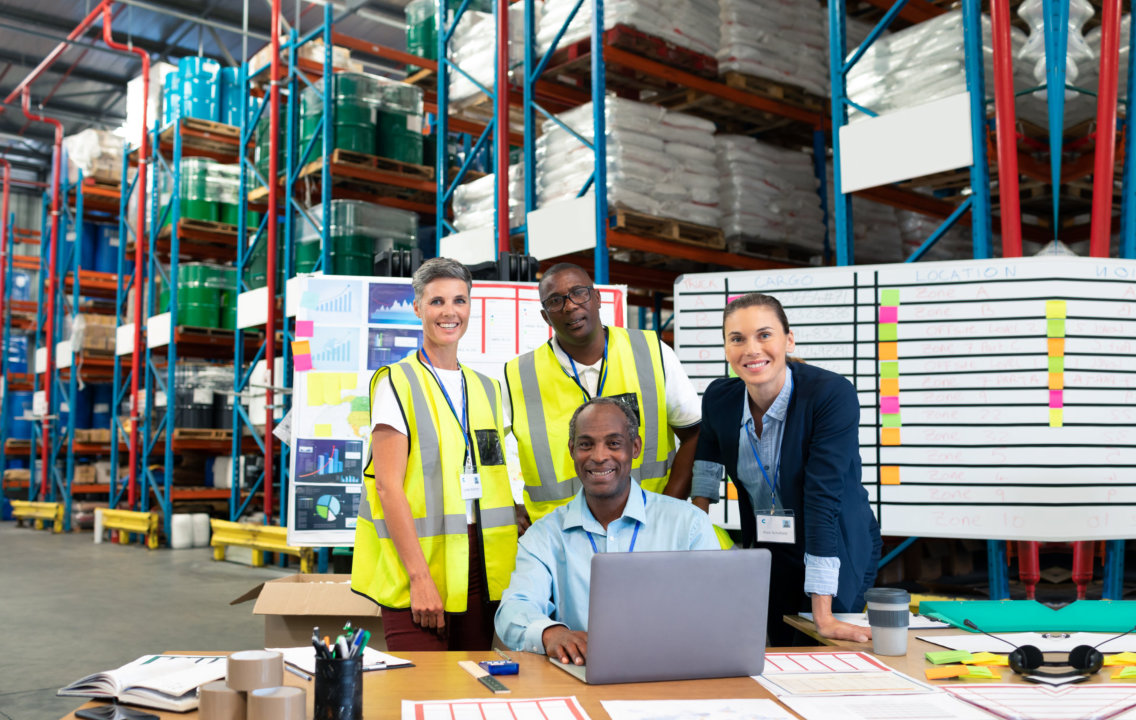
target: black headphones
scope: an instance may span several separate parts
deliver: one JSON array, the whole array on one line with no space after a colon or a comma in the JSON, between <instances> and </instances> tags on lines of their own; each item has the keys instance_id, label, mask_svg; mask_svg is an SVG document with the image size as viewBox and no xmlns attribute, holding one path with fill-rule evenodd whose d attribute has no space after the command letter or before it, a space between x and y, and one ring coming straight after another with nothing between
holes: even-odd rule
<instances>
[{"instance_id":1,"label":"black headphones","mask_svg":"<svg viewBox=\"0 0 1136 720\"><path fill-rule=\"evenodd\" d=\"M1063 678L1081 676L1085 679L1099 671L1103 667L1104 657L1094 646L1080 645L1070 651L1065 661L1046 661L1041 650L1033 645L1016 646L1003 638L991 635L978 627L969 619L964 621L965 626L983 634L993 637L1014 647L1008 656L1009 666L1014 673L1025 677L1038 676L1053 678ZM1047 666L1067 666L1074 669L1068 671L1052 672L1040 669Z\"/></svg>"}]
</instances>

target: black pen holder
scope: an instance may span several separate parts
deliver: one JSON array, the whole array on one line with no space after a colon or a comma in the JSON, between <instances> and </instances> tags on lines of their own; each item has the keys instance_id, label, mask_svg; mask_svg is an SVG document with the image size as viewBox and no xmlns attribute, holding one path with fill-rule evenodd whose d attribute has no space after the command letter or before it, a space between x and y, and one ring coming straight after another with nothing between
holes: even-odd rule
<instances>
[{"instance_id":1,"label":"black pen holder","mask_svg":"<svg viewBox=\"0 0 1136 720\"><path fill-rule=\"evenodd\" d=\"M358 657L339 659L316 658L315 675L314 716L315 720L363 720L363 675L362 654Z\"/></svg>"}]
</instances>

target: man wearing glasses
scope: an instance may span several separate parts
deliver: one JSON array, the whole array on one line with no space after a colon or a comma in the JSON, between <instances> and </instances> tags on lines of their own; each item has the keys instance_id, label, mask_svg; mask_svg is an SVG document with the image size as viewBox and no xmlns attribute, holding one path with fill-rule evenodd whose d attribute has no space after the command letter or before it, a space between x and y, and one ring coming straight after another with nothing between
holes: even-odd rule
<instances>
[{"instance_id":1,"label":"man wearing glasses","mask_svg":"<svg viewBox=\"0 0 1136 720\"><path fill-rule=\"evenodd\" d=\"M551 341L506 363L507 390L503 401L518 448L524 479L524 505L532 522L571 500L581 488L568 447L568 422L577 408L592 397L607 396L624 403L636 417L643 451L633 464L632 475L644 489L684 499L689 496L694 455L701 418L700 400L672 349L661 342L656 332L603 326L600 320L600 297L586 271L571 263L560 263L546 270L539 285L543 319L554 329ZM682 446L676 450L676 435Z\"/></svg>"}]
</instances>

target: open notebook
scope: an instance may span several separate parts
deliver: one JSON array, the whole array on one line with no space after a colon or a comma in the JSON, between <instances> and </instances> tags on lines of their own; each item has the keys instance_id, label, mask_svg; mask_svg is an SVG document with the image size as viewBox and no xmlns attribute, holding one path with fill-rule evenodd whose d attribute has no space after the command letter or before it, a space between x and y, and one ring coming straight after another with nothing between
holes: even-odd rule
<instances>
[{"instance_id":1,"label":"open notebook","mask_svg":"<svg viewBox=\"0 0 1136 720\"><path fill-rule=\"evenodd\" d=\"M57 695L111 699L124 703L165 710L184 711L195 709L198 705L197 688L202 685L226 677L227 658L222 656L176 655L145 655L132 662L115 669L86 676L59 690Z\"/></svg>"}]
</instances>

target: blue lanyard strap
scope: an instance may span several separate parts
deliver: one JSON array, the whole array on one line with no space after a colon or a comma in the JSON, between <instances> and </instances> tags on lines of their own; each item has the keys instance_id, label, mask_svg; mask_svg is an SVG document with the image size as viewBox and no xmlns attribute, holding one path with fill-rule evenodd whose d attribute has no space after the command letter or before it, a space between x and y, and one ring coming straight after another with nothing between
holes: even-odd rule
<instances>
[{"instance_id":1,"label":"blue lanyard strap","mask_svg":"<svg viewBox=\"0 0 1136 720\"><path fill-rule=\"evenodd\" d=\"M775 484L770 478L759 456L757 448L752 437L751 430L747 428L746 436L752 452L761 472L765 482L771 492L774 508L776 505L776 495L777 489ZM779 465L775 474L779 477ZM750 422L757 422L752 420Z\"/></svg>"},{"instance_id":2,"label":"blue lanyard strap","mask_svg":"<svg viewBox=\"0 0 1136 720\"><path fill-rule=\"evenodd\" d=\"M420 352L428 365L432 374L437 382L448 405L454 417L459 423L462 430L463 440L466 447L467 459L472 460L470 454L470 443L468 433L467 398L465 378L463 373L461 377L462 383L462 413L460 417L445 387L424 348L420 348Z\"/></svg>"},{"instance_id":3,"label":"blue lanyard strap","mask_svg":"<svg viewBox=\"0 0 1136 720\"><path fill-rule=\"evenodd\" d=\"M605 328L605 340L602 363L601 364L601 374L597 388L596 397L602 396L606 380L608 367L606 362L608 351L608 337ZM565 351L570 363L574 380L584 395L585 401L590 400L591 397L581 382L572 356Z\"/></svg>"},{"instance_id":4,"label":"blue lanyard strap","mask_svg":"<svg viewBox=\"0 0 1136 720\"><path fill-rule=\"evenodd\" d=\"M628 552L633 552L636 544L638 533L642 524L638 519L636 523L632 538ZM593 536L590 532L585 530L594 553L599 554L599 551ZM644 506L646 502L646 492L641 488L643 494Z\"/></svg>"}]
</instances>

